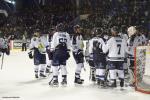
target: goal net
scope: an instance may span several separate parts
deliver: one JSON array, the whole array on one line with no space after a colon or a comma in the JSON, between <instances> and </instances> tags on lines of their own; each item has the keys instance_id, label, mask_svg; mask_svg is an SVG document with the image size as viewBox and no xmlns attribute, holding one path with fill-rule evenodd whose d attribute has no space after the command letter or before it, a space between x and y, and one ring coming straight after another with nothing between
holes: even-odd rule
<instances>
[{"instance_id":1,"label":"goal net","mask_svg":"<svg viewBox=\"0 0 150 100\"><path fill-rule=\"evenodd\" d=\"M150 46L138 46L137 48L136 46L135 53L135 70L134 74L135 78L135 90L145 93L146 93L150 94Z\"/></svg>"}]
</instances>

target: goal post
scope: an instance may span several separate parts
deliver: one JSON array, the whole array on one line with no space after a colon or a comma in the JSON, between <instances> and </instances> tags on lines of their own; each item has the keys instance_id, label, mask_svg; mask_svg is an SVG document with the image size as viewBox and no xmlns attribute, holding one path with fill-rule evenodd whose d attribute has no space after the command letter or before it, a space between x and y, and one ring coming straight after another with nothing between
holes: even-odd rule
<instances>
[{"instance_id":1,"label":"goal post","mask_svg":"<svg viewBox=\"0 0 150 100\"><path fill-rule=\"evenodd\" d=\"M135 86L135 90L143 93L150 94L150 46L139 46L135 48L135 53L134 51L135 55L135 60L134 64L135 64L134 68L135 68L134 72Z\"/></svg>"}]
</instances>

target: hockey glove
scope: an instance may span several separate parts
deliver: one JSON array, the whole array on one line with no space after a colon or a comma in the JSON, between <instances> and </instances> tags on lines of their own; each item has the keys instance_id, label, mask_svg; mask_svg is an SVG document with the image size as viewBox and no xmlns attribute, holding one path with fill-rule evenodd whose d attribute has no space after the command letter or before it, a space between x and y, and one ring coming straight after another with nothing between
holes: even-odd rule
<instances>
[{"instance_id":1,"label":"hockey glove","mask_svg":"<svg viewBox=\"0 0 150 100\"><path fill-rule=\"evenodd\" d=\"M4 53L6 52L6 49L1 49L1 52Z\"/></svg>"},{"instance_id":2,"label":"hockey glove","mask_svg":"<svg viewBox=\"0 0 150 100\"><path fill-rule=\"evenodd\" d=\"M33 59L32 51L31 50L28 54L29 58L32 59Z\"/></svg>"},{"instance_id":3,"label":"hockey glove","mask_svg":"<svg viewBox=\"0 0 150 100\"><path fill-rule=\"evenodd\" d=\"M7 54L5 55L10 55L10 48L9 47L7 48L5 53Z\"/></svg>"}]
</instances>

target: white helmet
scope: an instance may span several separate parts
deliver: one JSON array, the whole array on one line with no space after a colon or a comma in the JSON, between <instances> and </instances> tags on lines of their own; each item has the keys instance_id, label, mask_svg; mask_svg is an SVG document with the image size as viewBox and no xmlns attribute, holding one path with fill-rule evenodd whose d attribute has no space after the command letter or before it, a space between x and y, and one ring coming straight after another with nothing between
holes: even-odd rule
<instances>
[{"instance_id":1,"label":"white helmet","mask_svg":"<svg viewBox=\"0 0 150 100\"><path fill-rule=\"evenodd\" d=\"M128 28L127 31L129 37L130 37L136 33L136 29L135 26L132 26Z\"/></svg>"}]
</instances>

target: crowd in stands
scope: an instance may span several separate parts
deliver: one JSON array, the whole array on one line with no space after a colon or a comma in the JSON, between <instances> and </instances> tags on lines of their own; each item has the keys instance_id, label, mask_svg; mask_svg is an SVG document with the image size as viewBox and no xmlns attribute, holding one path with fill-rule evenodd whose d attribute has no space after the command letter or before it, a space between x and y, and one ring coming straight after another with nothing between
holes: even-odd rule
<instances>
[{"instance_id":1,"label":"crowd in stands","mask_svg":"<svg viewBox=\"0 0 150 100\"><path fill-rule=\"evenodd\" d=\"M150 31L150 5L150 1L148 0L95 0L98 2L92 2L94 1L90 0L91 1L91 5L93 5L92 11L93 13L89 15L89 17L87 19L83 20L80 21L83 28L87 29L91 29L90 30L94 27L102 27L107 30L108 29L112 26L114 25L126 27L133 26L144 26L142 27L146 30L144 31ZM88 32L90 32L89 30Z\"/></svg>"},{"instance_id":2,"label":"crowd in stands","mask_svg":"<svg viewBox=\"0 0 150 100\"><path fill-rule=\"evenodd\" d=\"M19 37L23 35L25 31L27 31L28 35L33 35L31 34L35 31L34 30L38 29L43 30L43 33L50 31L50 29L54 27L57 23L63 22L64 23L68 23L74 19L74 16L70 15L71 14L57 15L53 14L45 13L38 11L37 12L33 11L30 11L26 13L18 13L11 15L7 18L7 22L0 27L0 30L6 33L3 34L13 34L18 37L15 38L21 38ZM17 34L21 34L22 35L17 35Z\"/></svg>"},{"instance_id":3,"label":"crowd in stands","mask_svg":"<svg viewBox=\"0 0 150 100\"><path fill-rule=\"evenodd\" d=\"M82 7L86 6L90 6L89 11L91 12L88 12L89 15L87 19L80 20L78 23L82 26L83 30L84 33L85 31L86 36L84 37L88 37L94 27L101 27L105 30L107 30L112 26L114 25L126 27L137 25L142 25L147 33L150 31L150 6L150 1L148 0L86 0L87 2L84 6L82 3ZM49 32L51 28L53 28L57 23L62 22L66 25L68 29L66 30L71 34L72 23L78 16L74 12L70 11L58 13L51 13L47 11L43 11L42 9L36 10L38 9L26 9L26 10L22 12L17 13L19 12L9 14L9 17L1 19L4 21L0 23L0 30L5 34L11 35L12 34L16 36L16 38L20 38L24 32L28 32L28 37L31 37L34 30L38 28L39 29L43 30L43 33ZM84 7L87 9L83 9L88 11L88 7ZM82 10L81 14L86 14ZM80 0L83 1L85 0Z\"/></svg>"}]
</instances>

